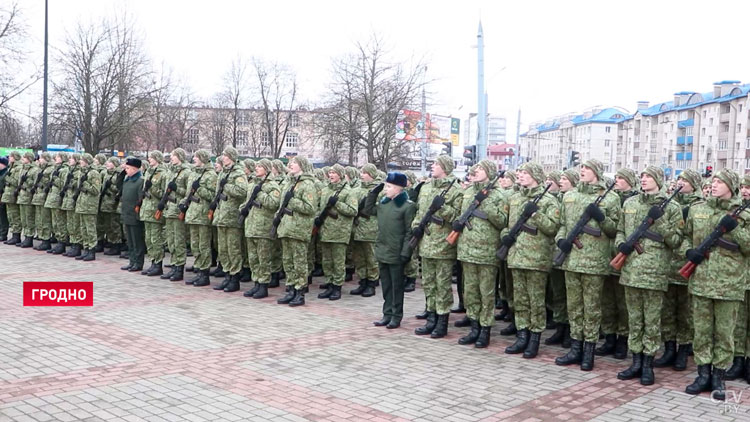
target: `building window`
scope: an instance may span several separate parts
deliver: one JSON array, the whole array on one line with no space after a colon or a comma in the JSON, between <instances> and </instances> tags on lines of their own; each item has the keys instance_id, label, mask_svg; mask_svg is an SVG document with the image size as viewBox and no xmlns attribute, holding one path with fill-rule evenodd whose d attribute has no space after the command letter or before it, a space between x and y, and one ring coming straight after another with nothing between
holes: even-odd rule
<instances>
[{"instance_id":1,"label":"building window","mask_svg":"<svg viewBox=\"0 0 750 422\"><path fill-rule=\"evenodd\" d=\"M706 118L707 116L707 110L703 110L703 118Z\"/></svg>"},{"instance_id":2,"label":"building window","mask_svg":"<svg viewBox=\"0 0 750 422\"><path fill-rule=\"evenodd\" d=\"M237 139L238 145L245 146L247 146L248 136L248 131L247 131L241 130L243 131L238 131L237 135Z\"/></svg>"},{"instance_id":3,"label":"building window","mask_svg":"<svg viewBox=\"0 0 750 422\"><path fill-rule=\"evenodd\" d=\"M605 131L606 133L610 133L611 129L608 125L606 128L605 126Z\"/></svg>"},{"instance_id":4,"label":"building window","mask_svg":"<svg viewBox=\"0 0 750 422\"><path fill-rule=\"evenodd\" d=\"M610 140L606 139L604 142L604 146L607 147L611 146L610 145ZM607 129L609 129L608 127Z\"/></svg>"},{"instance_id":5,"label":"building window","mask_svg":"<svg viewBox=\"0 0 750 422\"><path fill-rule=\"evenodd\" d=\"M299 116L297 113L293 113L292 115L291 113L290 123L290 127L295 128L299 126L300 122Z\"/></svg>"},{"instance_id":6,"label":"building window","mask_svg":"<svg viewBox=\"0 0 750 422\"><path fill-rule=\"evenodd\" d=\"M285 139L286 147L289 148L295 148L297 147L298 139L298 135L295 133L288 132L286 135Z\"/></svg>"},{"instance_id":7,"label":"building window","mask_svg":"<svg viewBox=\"0 0 750 422\"><path fill-rule=\"evenodd\" d=\"M268 147L269 145L269 134L267 131L263 131L261 134L261 142L260 140L261 147Z\"/></svg>"},{"instance_id":8,"label":"building window","mask_svg":"<svg viewBox=\"0 0 750 422\"><path fill-rule=\"evenodd\" d=\"M742 112L743 110L743 104L738 104L738 112Z\"/></svg>"},{"instance_id":9,"label":"building window","mask_svg":"<svg viewBox=\"0 0 750 422\"><path fill-rule=\"evenodd\" d=\"M714 124L714 120L715 119L711 118L709 120L709 126L713 126Z\"/></svg>"},{"instance_id":10,"label":"building window","mask_svg":"<svg viewBox=\"0 0 750 422\"><path fill-rule=\"evenodd\" d=\"M739 122L737 125L736 132L739 133L742 131L742 126Z\"/></svg>"},{"instance_id":11,"label":"building window","mask_svg":"<svg viewBox=\"0 0 750 422\"><path fill-rule=\"evenodd\" d=\"M704 127L705 128L701 128L701 135L704 136L705 136L706 132L706 128Z\"/></svg>"},{"instance_id":12,"label":"building window","mask_svg":"<svg viewBox=\"0 0 750 422\"><path fill-rule=\"evenodd\" d=\"M238 112L237 123L239 126L243 126L247 125L248 120L248 116L246 112Z\"/></svg>"},{"instance_id":13,"label":"building window","mask_svg":"<svg viewBox=\"0 0 750 422\"><path fill-rule=\"evenodd\" d=\"M199 140L199 129L193 128L188 130L187 139L187 143L192 144L197 144Z\"/></svg>"},{"instance_id":14,"label":"building window","mask_svg":"<svg viewBox=\"0 0 750 422\"><path fill-rule=\"evenodd\" d=\"M721 150L726 150L727 148L727 140L721 140L720 138L718 145L718 149Z\"/></svg>"}]
</instances>

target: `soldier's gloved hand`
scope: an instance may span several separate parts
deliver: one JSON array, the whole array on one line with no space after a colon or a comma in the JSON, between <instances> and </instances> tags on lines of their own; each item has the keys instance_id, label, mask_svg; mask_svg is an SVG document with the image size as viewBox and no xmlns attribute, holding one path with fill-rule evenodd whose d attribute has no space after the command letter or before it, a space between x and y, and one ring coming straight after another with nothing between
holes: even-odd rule
<instances>
[{"instance_id":1,"label":"soldier's gloved hand","mask_svg":"<svg viewBox=\"0 0 750 422\"><path fill-rule=\"evenodd\" d=\"M587 207L585 211L589 216L597 222L601 223L605 219L605 215L604 214L598 206L592 203L587 206Z\"/></svg>"},{"instance_id":2,"label":"soldier's gloved hand","mask_svg":"<svg viewBox=\"0 0 750 422\"><path fill-rule=\"evenodd\" d=\"M200 185L200 181L198 180L196 180L192 182L191 187L193 190L197 190L198 189Z\"/></svg>"},{"instance_id":3,"label":"soldier's gloved hand","mask_svg":"<svg viewBox=\"0 0 750 422\"><path fill-rule=\"evenodd\" d=\"M175 181L170 181L167 187L172 191L176 191L178 188L178 187Z\"/></svg>"},{"instance_id":4,"label":"soldier's gloved hand","mask_svg":"<svg viewBox=\"0 0 750 422\"><path fill-rule=\"evenodd\" d=\"M453 222L452 227L453 230L458 232L462 232L465 226L465 223L463 223L459 220L457 220Z\"/></svg>"},{"instance_id":5,"label":"soldier's gloved hand","mask_svg":"<svg viewBox=\"0 0 750 422\"><path fill-rule=\"evenodd\" d=\"M688 249L686 253L686 256L688 260L696 265L698 265L704 260L705 256L702 254L696 249Z\"/></svg>"},{"instance_id":6,"label":"soldier's gloved hand","mask_svg":"<svg viewBox=\"0 0 750 422\"><path fill-rule=\"evenodd\" d=\"M567 254L567 253L571 252L573 244L566 239L562 238L557 241L557 245L560 250Z\"/></svg>"},{"instance_id":7,"label":"soldier's gloved hand","mask_svg":"<svg viewBox=\"0 0 750 422\"><path fill-rule=\"evenodd\" d=\"M501 243L507 247L512 247L515 242L515 241L512 236L508 235L504 235L501 239Z\"/></svg>"},{"instance_id":8,"label":"soldier's gloved hand","mask_svg":"<svg viewBox=\"0 0 750 422\"><path fill-rule=\"evenodd\" d=\"M338 199L335 195L333 195L328 199L327 203L327 207L332 207L337 203Z\"/></svg>"},{"instance_id":9,"label":"soldier's gloved hand","mask_svg":"<svg viewBox=\"0 0 750 422\"><path fill-rule=\"evenodd\" d=\"M618 251L626 255L630 255L634 250L634 246L630 245L626 242L622 242L618 247Z\"/></svg>"},{"instance_id":10,"label":"soldier's gloved hand","mask_svg":"<svg viewBox=\"0 0 750 422\"><path fill-rule=\"evenodd\" d=\"M316 217L314 220L314 224L317 228L318 227L322 226L322 222L323 223L320 217Z\"/></svg>"},{"instance_id":11,"label":"soldier's gloved hand","mask_svg":"<svg viewBox=\"0 0 750 422\"><path fill-rule=\"evenodd\" d=\"M412 235L418 239L421 239L424 235L424 228L420 227L422 226L418 226L412 229Z\"/></svg>"},{"instance_id":12,"label":"soldier's gloved hand","mask_svg":"<svg viewBox=\"0 0 750 422\"><path fill-rule=\"evenodd\" d=\"M247 217L249 214L249 209L247 207L243 207L240 211L240 214L245 217Z\"/></svg>"},{"instance_id":13,"label":"soldier's gloved hand","mask_svg":"<svg viewBox=\"0 0 750 422\"><path fill-rule=\"evenodd\" d=\"M529 217L537 211L539 210L539 208L537 204L533 202L528 202L524 207L522 213L524 217Z\"/></svg>"},{"instance_id":14,"label":"soldier's gloved hand","mask_svg":"<svg viewBox=\"0 0 750 422\"><path fill-rule=\"evenodd\" d=\"M228 178L226 177L222 179L221 179L219 184L223 187L224 186L225 186L228 180Z\"/></svg>"},{"instance_id":15,"label":"soldier's gloved hand","mask_svg":"<svg viewBox=\"0 0 750 422\"><path fill-rule=\"evenodd\" d=\"M436 196L433 200L429 208L433 212L437 211L438 210L444 205L445 201L444 197L440 196Z\"/></svg>"},{"instance_id":16,"label":"soldier's gloved hand","mask_svg":"<svg viewBox=\"0 0 750 422\"><path fill-rule=\"evenodd\" d=\"M187 211L188 207L185 203L180 203L178 206L179 210L184 213Z\"/></svg>"},{"instance_id":17,"label":"soldier's gloved hand","mask_svg":"<svg viewBox=\"0 0 750 422\"><path fill-rule=\"evenodd\" d=\"M165 208L165 204L160 203L157 205L157 209L161 211L163 211Z\"/></svg>"},{"instance_id":18,"label":"soldier's gloved hand","mask_svg":"<svg viewBox=\"0 0 750 422\"><path fill-rule=\"evenodd\" d=\"M648 213L648 217L652 219L653 220L657 220L664 215L664 211L658 206L653 206L649 209Z\"/></svg>"},{"instance_id":19,"label":"soldier's gloved hand","mask_svg":"<svg viewBox=\"0 0 750 422\"><path fill-rule=\"evenodd\" d=\"M726 216L723 216L719 223L720 227L725 231L723 232L730 232L738 226L738 221L733 218L729 215L724 215Z\"/></svg>"},{"instance_id":20,"label":"soldier's gloved hand","mask_svg":"<svg viewBox=\"0 0 750 422\"><path fill-rule=\"evenodd\" d=\"M404 264L408 263L411 259L411 257L409 256L404 255L400 255L400 260L402 264Z\"/></svg>"},{"instance_id":21,"label":"soldier's gloved hand","mask_svg":"<svg viewBox=\"0 0 750 422\"><path fill-rule=\"evenodd\" d=\"M384 188L385 183L380 183L374 188L373 188L371 192L376 193L374 194L379 194Z\"/></svg>"},{"instance_id":22,"label":"soldier's gloved hand","mask_svg":"<svg viewBox=\"0 0 750 422\"><path fill-rule=\"evenodd\" d=\"M483 189L476 193L474 200L480 202L487 198L489 194L489 192Z\"/></svg>"},{"instance_id":23,"label":"soldier's gloved hand","mask_svg":"<svg viewBox=\"0 0 750 422\"><path fill-rule=\"evenodd\" d=\"M291 191L286 192L283 202L287 203L292 199L294 192L290 190Z\"/></svg>"}]
</instances>

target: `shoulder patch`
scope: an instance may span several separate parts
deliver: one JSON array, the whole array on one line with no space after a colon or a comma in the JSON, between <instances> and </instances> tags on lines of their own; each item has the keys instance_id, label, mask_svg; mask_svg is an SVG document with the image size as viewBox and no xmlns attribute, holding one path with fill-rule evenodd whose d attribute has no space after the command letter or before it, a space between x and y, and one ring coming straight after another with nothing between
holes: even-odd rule
<instances>
[{"instance_id":1,"label":"shoulder patch","mask_svg":"<svg viewBox=\"0 0 750 422\"><path fill-rule=\"evenodd\" d=\"M244 181L246 180L242 177L237 177L235 180L235 182L239 184Z\"/></svg>"},{"instance_id":2,"label":"shoulder patch","mask_svg":"<svg viewBox=\"0 0 750 422\"><path fill-rule=\"evenodd\" d=\"M692 214L693 218L696 219L707 219L711 216L709 214L705 213L695 212L697 213Z\"/></svg>"},{"instance_id":3,"label":"shoulder patch","mask_svg":"<svg viewBox=\"0 0 750 422\"><path fill-rule=\"evenodd\" d=\"M623 211L626 214L636 214L636 210L632 208L628 207L629 208L624 208Z\"/></svg>"}]
</instances>

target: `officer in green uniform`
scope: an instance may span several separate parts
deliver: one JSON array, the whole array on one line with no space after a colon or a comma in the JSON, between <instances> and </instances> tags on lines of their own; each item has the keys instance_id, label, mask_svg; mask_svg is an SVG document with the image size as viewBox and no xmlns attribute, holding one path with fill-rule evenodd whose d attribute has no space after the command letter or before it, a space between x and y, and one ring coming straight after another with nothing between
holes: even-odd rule
<instances>
[{"instance_id":1,"label":"officer in green uniform","mask_svg":"<svg viewBox=\"0 0 750 422\"><path fill-rule=\"evenodd\" d=\"M51 211L44 207L47 195L45 188L49 183L56 166L53 161L52 156L49 152L42 152L39 157L39 171L36 176L30 192L32 196L31 204L35 207L35 225L37 229L37 238L43 242L33 248L36 250L42 250L46 251L51 249L52 229L52 224Z\"/></svg>"},{"instance_id":2,"label":"officer in green uniform","mask_svg":"<svg viewBox=\"0 0 750 422\"><path fill-rule=\"evenodd\" d=\"M659 348L661 337L660 327L663 296L667 290L673 250L679 248L682 240L682 229L684 224L680 207L674 202L670 202L666 207L660 206L667 197L664 187L664 174L662 168L655 166L649 166L640 174L642 193L625 201L618 226L616 242L619 252L629 255L621 271L620 282L625 288L625 296L629 316L628 321L629 333L628 346L633 355L633 362L631 366L617 375L618 379L625 380L639 377L642 385L654 384L653 359ZM644 253L633 253L632 246L624 242L637 229L647 216L654 221L649 230L639 241Z\"/></svg>"},{"instance_id":3,"label":"officer in green uniform","mask_svg":"<svg viewBox=\"0 0 750 422\"><path fill-rule=\"evenodd\" d=\"M16 190L20 183L20 179L23 171L23 166L21 162L21 154L17 151L11 151L8 157L8 164L9 168L5 177L5 187L0 198L0 202L5 204L8 221L9 229L12 236L3 243L9 245L15 245L21 242L22 227L20 213L20 209L17 203L17 195Z\"/></svg>"},{"instance_id":4,"label":"officer in green uniform","mask_svg":"<svg viewBox=\"0 0 750 422\"><path fill-rule=\"evenodd\" d=\"M144 222L145 234L145 242L148 256L151 261L151 266L140 273L143 275L150 276L161 276L163 272L164 244L164 235L163 228L166 218L160 214L158 220L156 212L160 200L167 186L167 170L163 162L164 158L162 151L151 151L148 156L148 168L144 175L145 181L143 186L142 201L139 212L140 221Z\"/></svg>"},{"instance_id":5,"label":"officer in green uniform","mask_svg":"<svg viewBox=\"0 0 750 422\"><path fill-rule=\"evenodd\" d=\"M210 154L207 150L201 149L194 154L193 159L194 166L188 177L187 184L189 191L180 204L180 213L184 213L184 221L189 228L191 248L194 258L193 267L197 273L195 277L185 282L197 287L208 286L210 282L209 275L212 256L212 231L211 222L208 218L209 204L214 198L217 185L217 177L210 160ZM177 214L179 219L181 214Z\"/></svg>"},{"instance_id":6,"label":"officer in green uniform","mask_svg":"<svg viewBox=\"0 0 750 422\"><path fill-rule=\"evenodd\" d=\"M170 260L171 268L170 272L159 277L173 281L183 281L186 258L186 229L184 221L180 220L178 204L187 194L188 188L187 182L190 176L191 171L188 164L185 151L181 148L176 148L170 154L170 163L165 178L167 182L167 200L162 211L166 221L166 231L168 248L170 252ZM157 208L162 208L160 204Z\"/></svg>"},{"instance_id":7,"label":"officer in green uniform","mask_svg":"<svg viewBox=\"0 0 750 422\"><path fill-rule=\"evenodd\" d=\"M142 163L140 159L133 157L128 157L124 164L125 177L122 184L121 205L120 217L126 233L126 237L129 243L128 247L129 263L121 268L121 270L133 272L137 272L142 270L144 262L144 256L146 251L145 238L145 228L136 209L143 190L144 179L141 171Z\"/></svg>"},{"instance_id":8,"label":"officer in green uniform","mask_svg":"<svg viewBox=\"0 0 750 422\"><path fill-rule=\"evenodd\" d=\"M355 289L351 290L349 294L367 297L375 295L375 282L379 279L378 264L375 258L375 244L378 227L377 220L362 212L368 193L379 184L377 180L378 174L377 169L372 163L367 163L362 167L359 187L355 190L358 203L358 212L353 222L352 257L359 280L359 286Z\"/></svg>"},{"instance_id":9,"label":"officer in green uniform","mask_svg":"<svg viewBox=\"0 0 750 422\"><path fill-rule=\"evenodd\" d=\"M33 152L25 152L21 160L22 166L22 170L20 182L20 190L18 194L16 202L20 207L21 223L23 228L24 240L16 245L22 248L29 248L33 246L33 239L36 233L35 214L35 207L31 203L32 196L30 192L37 175L41 170L34 160L35 158Z\"/></svg>"}]
</instances>

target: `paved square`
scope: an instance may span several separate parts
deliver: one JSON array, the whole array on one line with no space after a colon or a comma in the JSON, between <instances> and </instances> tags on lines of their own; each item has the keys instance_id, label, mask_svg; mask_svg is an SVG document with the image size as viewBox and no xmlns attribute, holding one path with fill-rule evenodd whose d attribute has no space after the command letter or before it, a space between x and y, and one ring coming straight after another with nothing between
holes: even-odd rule
<instances>
[{"instance_id":1,"label":"paved square","mask_svg":"<svg viewBox=\"0 0 750 422\"><path fill-rule=\"evenodd\" d=\"M259 300L245 299L240 292L229 294L119 271L125 261L99 254L95 262L88 263L0 244L0 421L450 421L636 421L659 420L700 421L750 421L750 388L746 383L730 382L727 403L714 403L707 394L692 397L681 392L695 376L694 363L684 372L656 369L657 384L645 388L636 381L621 382L614 376L630 362L598 357L592 373L555 365L553 361L563 349L542 345L538 359L528 360L501 352L513 339L498 335L504 323L496 324L489 349L481 350L459 345L455 341L468 330L450 327L448 337L436 340L413 335L413 329L422 323L410 317L424 308L421 290L406 294L406 318L399 330L387 330L370 324L380 317L381 299L347 295L355 283L346 283L342 301L317 300L317 278L303 308L291 308L274 303L283 289L272 289L270 298ZM90 308L23 308L22 281L94 281L94 306Z\"/></svg>"}]
</instances>

